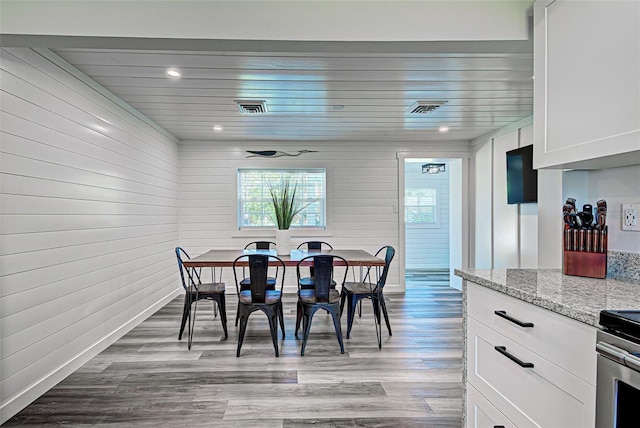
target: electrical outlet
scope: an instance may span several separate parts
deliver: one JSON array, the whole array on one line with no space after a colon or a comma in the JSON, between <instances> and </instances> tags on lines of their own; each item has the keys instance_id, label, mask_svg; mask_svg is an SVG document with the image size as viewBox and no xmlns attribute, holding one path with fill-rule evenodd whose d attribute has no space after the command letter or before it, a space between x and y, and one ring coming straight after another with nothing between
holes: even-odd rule
<instances>
[{"instance_id":1,"label":"electrical outlet","mask_svg":"<svg viewBox=\"0 0 640 428\"><path fill-rule=\"evenodd\" d=\"M629 231L640 231L640 226L638 218L638 213L640 206L640 202L635 204L622 204L622 230Z\"/></svg>"}]
</instances>

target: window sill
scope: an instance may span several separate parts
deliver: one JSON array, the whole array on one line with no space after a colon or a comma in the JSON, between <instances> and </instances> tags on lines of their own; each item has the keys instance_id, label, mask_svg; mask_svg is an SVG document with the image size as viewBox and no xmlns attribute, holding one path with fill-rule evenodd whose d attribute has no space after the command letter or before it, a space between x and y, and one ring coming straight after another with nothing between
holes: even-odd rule
<instances>
[{"instance_id":1,"label":"window sill","mask_svg":"<svg viewBox=\"0 0 640 428\"><path fill-rule=\"evenodd\" d=\"M231 235L232 238L261 238L270 237L275 238L275 233L276 229L240 229L242 230L234 231ZM303 229L291 229L291 237L295 239L311 237L333 237L333 231L329 229L301 228Z\"/></svg>"}]
</instances>

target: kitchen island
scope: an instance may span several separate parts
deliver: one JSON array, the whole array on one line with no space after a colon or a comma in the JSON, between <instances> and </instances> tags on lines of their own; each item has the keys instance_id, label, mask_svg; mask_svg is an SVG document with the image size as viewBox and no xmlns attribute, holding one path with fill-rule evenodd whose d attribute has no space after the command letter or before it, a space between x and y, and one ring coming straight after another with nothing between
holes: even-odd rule
<instances>
[{"instance_id":1,"label":"kitchen island","mask_svg":"<svg viewBox=\"0 0 640 428\"><path fill-rule=\"evenodd\" d=\"M600 311L606 309L640 309L640 282L630 282L608 279L603 280L562 275L561 270L542 270L508 269L484 270L462 269L454 272L463 279L464 329L465 344L464 369L467 426L502 425L506 427L538 426L594 426L595 416L596 352L595 347Z\"/></svg>"}]
</instances>

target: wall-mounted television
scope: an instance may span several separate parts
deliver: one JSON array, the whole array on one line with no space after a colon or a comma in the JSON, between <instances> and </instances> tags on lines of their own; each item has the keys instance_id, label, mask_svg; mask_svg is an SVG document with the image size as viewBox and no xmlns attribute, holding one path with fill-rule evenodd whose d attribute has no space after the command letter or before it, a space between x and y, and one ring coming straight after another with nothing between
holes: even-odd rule
<instances>
[{"instance_id":1,"label":"wall-mounted television","mask_svg":"<svg viewBox=\"0 0 640 428\"><path fill-rule=\"evenodd\" d=\"M537 170L533 169L533 145L522 147L506 152L507 199L508 204L533 203L537 202Z\"/></svg>"}]
</instances>

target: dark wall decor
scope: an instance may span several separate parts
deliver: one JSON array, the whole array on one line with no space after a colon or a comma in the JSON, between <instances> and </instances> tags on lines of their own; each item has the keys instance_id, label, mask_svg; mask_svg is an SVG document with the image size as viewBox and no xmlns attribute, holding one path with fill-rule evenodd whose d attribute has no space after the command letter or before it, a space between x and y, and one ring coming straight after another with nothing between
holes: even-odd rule
<instances>
[{"instance_id":1,"label":"dark wall decor","mask_svg":"<svg viewBox=\"0 0 640 428\"><path fill-rule=\"evenodd\" d=\"M288 153L283 151L269 150L258 151L246 150L250 155L246 156L246 158L259 157L275 158L278 157L290 156L293 157L298 156L304 153L313 153L318 151L310 150L298 150L298 153Z\"/></svg>"}]
</instances>

